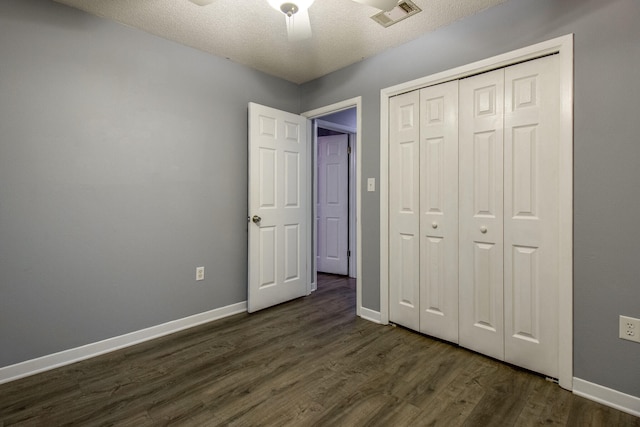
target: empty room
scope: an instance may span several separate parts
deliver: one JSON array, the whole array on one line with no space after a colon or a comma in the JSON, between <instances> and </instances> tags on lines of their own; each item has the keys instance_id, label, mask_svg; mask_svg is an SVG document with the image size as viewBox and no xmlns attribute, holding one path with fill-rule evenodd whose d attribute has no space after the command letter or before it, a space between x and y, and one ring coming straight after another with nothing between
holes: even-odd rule
<instances>
[{"instance_id":1,"label":"empty room","mask_svg":"<svg viewBox=\"0 0 640 427\"><path fill-rule=\"evenodd\" d=\"M640 123L634 109L640 96L640 3L636 0L325 0L290 2L271 0L0 0L0 425L106 425L499 425L640 426L640 185Z\"/></svg>"}]
</instances>

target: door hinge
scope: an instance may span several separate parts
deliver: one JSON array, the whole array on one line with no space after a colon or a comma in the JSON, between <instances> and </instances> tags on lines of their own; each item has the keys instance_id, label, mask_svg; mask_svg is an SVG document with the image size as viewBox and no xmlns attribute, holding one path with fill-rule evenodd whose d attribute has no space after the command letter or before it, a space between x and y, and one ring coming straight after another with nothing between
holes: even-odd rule
<instances>
[{"instance_id":1,"label":"door hinge","mask_svg":"<svg viewBox=\"0 0 640 427\"><path fill-rule=\"evenodd\" d=\"M348 146L347 149L347 153L348 155L351 154L351 146Z\"/></svg>"},{"instance_id":2,"label":"door hinge","mask_svg":"<svg viewBox=\"0 0 640 427\"><path fill-rule=\"evenodd\" d=\"M351 256L351 252L349 249L347 252L347 256L350 257Z\"/></svg>"}]
</instances>

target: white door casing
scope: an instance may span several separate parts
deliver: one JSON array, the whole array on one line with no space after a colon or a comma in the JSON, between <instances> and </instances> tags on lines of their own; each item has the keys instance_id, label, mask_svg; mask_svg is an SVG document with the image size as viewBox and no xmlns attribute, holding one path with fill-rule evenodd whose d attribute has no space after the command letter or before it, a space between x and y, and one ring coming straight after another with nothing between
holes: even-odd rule
<instances>
[{"instance_id":1,"label":"white door casing","mask_svg":"<svg viewBox=\"0 0 640 427\"><path fill-rule=\"evenodd\" d=\"M348 256L349 236L349 138L348 134L319 137L317 141L318 147L317 165L318 169L318 203L316 211L317 219L318 247L317 268L319 272L347 275L349 264Z\"/></svg>"},{"instance_id":2,"label":"white door casing","mask_svg":"<svg viewBox=\"0 0 640 427\"><path fill-rule=\"evenodd\" d=\"M453 342L458 342L458 119L458 81L453 81L433 86L420 90L420 183L420 332Z\"/></svg>"},{"instance_id":3,"label":"white door casing","mask_svg":"<svg viewBox=\"0 0 640 427\"><path fill-rule=\"evenodd\" d=\"M559 107L558 54L505 68L504 197L504 241L505 361L557 378L558 372L559 226Z\"/></svg>"},{"instance_id":4,"label":"white door casing","mask_svg":"<svg viewBox=\"0 0 640 427\"><path fill-rule=\"evenodd\" d=\"M459 335L460 345L501 360L504 358L503 287L503 130L504 70L501 69L460 80L459 141L459 168L460 172L459 193L459 294L460 298Z\"/></svg>"},{"instance_id":5,"label":"white door casing","mask_svg":"<svg viewBox=\"0 0 640 427\"><path fill-rule=\"evenodd\" d=\"M307 142L309 121L304 117L256 104L249 103L249 162L248 215L250 219L248 235L248 311L252 312L308 294L308 281L307 264L309 225L309 207L306 172L309 167Z\"/></svg>"},{"instance_id":6,"label":"white door casing","mask_svg":"<svg viewBox=\"0 0 640 427\"><path fill-rule=\"evenodd\" d=\"M419 108L420 100L418 91L407 93L390 99L389 131L390 135L389 158L390 169L396 173L389 174L389 277L392 282L389 287L389 319L395 323L418 330L420 322L419 300L420 260L420 195L419 191L420 167L420 123Z\"/></svg>"}]
</instances>

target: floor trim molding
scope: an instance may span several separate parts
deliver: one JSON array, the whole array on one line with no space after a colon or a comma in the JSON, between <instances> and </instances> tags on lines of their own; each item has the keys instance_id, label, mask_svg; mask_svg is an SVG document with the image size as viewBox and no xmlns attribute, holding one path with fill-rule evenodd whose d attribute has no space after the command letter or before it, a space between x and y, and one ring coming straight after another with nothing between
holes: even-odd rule
<instances>
[{"instance_id":1,"label":"floor trim molding","mask_svg":"<svg viewBox=\"0 0 640 427\"><path fill-rule=\"evenodd\" d=\"M609 388L574 377L573 382L573 393L577 395L635 416L640 417L640 398Z\"/></svg>"},{"instance_id":2,"label":"floor trim molding","mask_svg":"<svg viewBox=\"0 0 640 427\"><path fill-rule=\"evenodd\" d=\"M360 317L366 320L376 323L380 324L382 323L381 318L381 314L379 311L375 311L364 307L360 307L360 314L359 312Z\"/></svg>"},{"instance_id":3,"label":"floor trim molding","mask_svg":"<svg viewBox=\"0 0 640 427\"><path fill-rule=\"evenodd\" d=\"M5 383L87 359L157 338L186 329L226 317L247 311L247 301L241 302L183 318L93 343L59 352L0 368L0 384Z\"/></svg>"}]
</instances>

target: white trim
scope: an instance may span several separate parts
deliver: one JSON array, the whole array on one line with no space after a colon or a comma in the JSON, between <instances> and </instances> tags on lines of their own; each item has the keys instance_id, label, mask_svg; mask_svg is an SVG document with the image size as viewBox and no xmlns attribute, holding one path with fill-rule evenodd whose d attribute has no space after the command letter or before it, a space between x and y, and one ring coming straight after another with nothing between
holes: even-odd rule
<instances>
[{"instance_id":1,"label":"white trim","mask_svg":"<svg viewBox=\"0 0 640 427\"><path fill-rule=\"evenodd\" d=\"M247 311L247 302L245 301L161 324L97 342L51 354L0 368L0 384L5 383L87 359L134 345L157 338L219 319Z\"/></svg>"},{"instance_id":2,"label":"white trim","mask_svg":"<svg viewBox=\"0 0 640 427\"><path fill-rule=\"evenodd\" d=\"M381 90L380 101L380 263L380 305L381 323L385 324L389 323L388 242L388 139L389 99L394 96L425 87L466 77L550 54L558 53L560 57L560 82L561 104L560 137L561 144L560 157L560 242L559 337L559 384L564 388L572 390L573 368L573 34L560 37L510 52Z\"/></svg>"},{"instance_id":3,"label":"white trim","mask_svg":"<svg viewBox=\"0 0 640 427\"><path fill-rule=\"evenodd\" d=\"M361 173L362 169L361 160L361 137L362 131L361 127L362 119L361 115L362 107L362 97L356 97L323 107L302 113L301 115L306 117L312 119L354 107L356 108L356 185L357 189L356 200L356 224L357 222L356 239L357 244L356 259L357 274L356 283L356 313L360 317L363 309L362 304L362 249L361 204Z\"/></svg>"},{"instance_id":4,"label":"white trim","mask_svg":"<svg viewBox=\"0 0 640 427\"><path fill-rule=\"evenodd\" d=\"M623 393L616 390L586 381L579 378L573 378L573 394L586 398L621 411L635 416L640 418L640 397L638 397Z\"/></svg>"},{"instance_id":5,"label":"white trim","mask_svg":"<svg viewBox=\"0 0 640 427\"><path fill-rule=\"evenodd\" d=\"M381 324L381 319L380 312L376 311L366 308L362 307L360 317L366 320L376 323Z\"/></svg>"},{"instance_id":6,"label":"white trim","mask_svg":"<svg viewBox=\"0 0 640 427\"><path fill-rule=\"evenodd\" d=\"M357 271L358 263L351 262L352 259L357 259L358 254L357 241L358 237L356 215L357 217L357 199L358 189L356 181L357 171L357 160L359 155L357 151L356 142L356 135L355 132L349 134L349 146L351 149L351 154L349 158L349 171L350 175L349 180L349 208L350 212L349 219L349 249L350 253L349 266L349 276L352 278L358 278Z\"/></svg>"},{"instance_id":7,"label":"white trim","mask_svg":"<svg viewBox=\"0 0 640 427\"><path fill-rule=\"evenodd\" d=\"M309 211L306 216L311 222L311 227L308 228L308 237L307 241L310 245L308 253L308 272L310 275L309 293L317 291L317 222L315 216L315 208L317 196L317 169L316 165L318 149L317 148L317 132L318 126L317 122L307 118L311 125L311 130L308 136L310 151L308 166L312 172L307 175L308 185L307 189L310 195Z\"/></svg>"}]
</instances>

